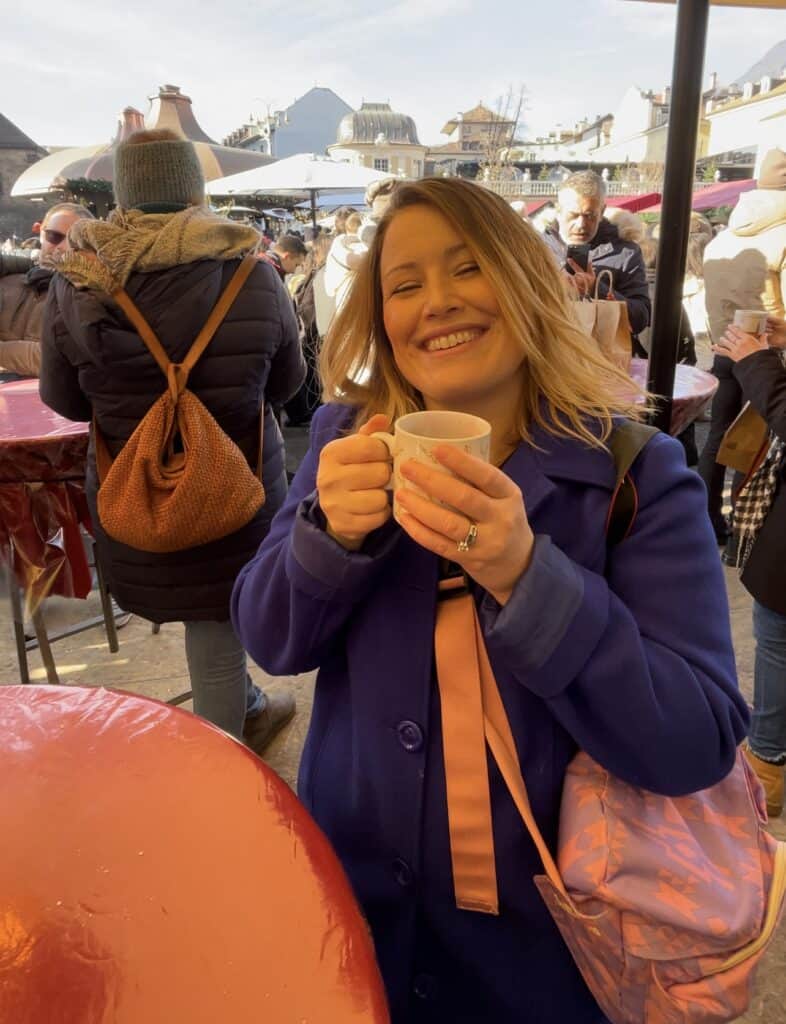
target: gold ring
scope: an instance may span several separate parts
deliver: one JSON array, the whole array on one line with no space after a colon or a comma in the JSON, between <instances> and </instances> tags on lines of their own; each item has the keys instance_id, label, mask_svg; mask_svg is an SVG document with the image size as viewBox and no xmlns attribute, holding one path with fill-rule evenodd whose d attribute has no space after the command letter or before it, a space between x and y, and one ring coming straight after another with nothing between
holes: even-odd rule
<instances>
[{"instance_id":1,"label":"gold ring","mask_svg":"<svg viewBox=\"0 0 786 1024\"><path fill-rule=\"evenodd\" d=\"M458 552L467 552L476 541L478 534L478 529L476 524L470 521L469 529L464 539L457 543Z\"/></svg>"}]
</instances>

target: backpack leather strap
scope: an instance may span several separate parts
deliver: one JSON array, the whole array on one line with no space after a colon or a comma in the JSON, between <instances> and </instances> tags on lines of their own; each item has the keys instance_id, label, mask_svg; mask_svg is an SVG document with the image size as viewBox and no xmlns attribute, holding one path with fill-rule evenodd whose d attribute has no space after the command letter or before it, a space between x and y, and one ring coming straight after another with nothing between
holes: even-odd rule
<instances>
[{"instance_id":1,"label":"backpack leather strap","mask_svg":"<svg viewBox=\"0 0 786 1024\"><path fill-rule=\"evenodd\" d=\"M175 402L185 388L190 372L201 356L228 312L257 262L255 251L246 255L219 299L181 364L172 363L149 324L125 290L121 288L112 293L112 298L121 308L169 381L170 391Z\"/></svg>"},{"instance_id":2,"label":"backpack leather strap","mask_svg":"<svg viewBox=\"0 0 786 1024\"><path fill-rule=\"evenodd\" d=\"M246 255L219 299L182 363L185 379L199 359L233 304L246 281L257 263L256 252L251 252Z\"/></svg>"}]
</instances>

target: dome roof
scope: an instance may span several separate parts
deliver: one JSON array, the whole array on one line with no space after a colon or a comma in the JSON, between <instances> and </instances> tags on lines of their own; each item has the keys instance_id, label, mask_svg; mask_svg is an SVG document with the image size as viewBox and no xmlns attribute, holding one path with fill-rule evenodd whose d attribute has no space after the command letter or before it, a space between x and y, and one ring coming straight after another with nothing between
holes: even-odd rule
<instances>
[{"instance_id":1,"label":"dome roof","mask_svg":"<svg viewBox=\"0 0 786 1024\"><path fill-rule=\"evenodd\" d=\"M388 103L363 103L360 109L344 116L339 125L337 142L341 144L385 142L403 144L420 145L414 120L409 116L393 111Z\"/></svg>"}]
</instances>

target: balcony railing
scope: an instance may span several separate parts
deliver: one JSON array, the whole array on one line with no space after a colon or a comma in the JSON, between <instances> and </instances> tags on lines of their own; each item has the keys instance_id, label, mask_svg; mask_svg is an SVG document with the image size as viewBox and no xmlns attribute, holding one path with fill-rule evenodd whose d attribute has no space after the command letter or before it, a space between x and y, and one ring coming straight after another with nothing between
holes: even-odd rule
<instances>
[{"instance_id":1,"label":"balcony railing","mask_svg":"<svg viewBox=\"0 0 786 1024\"><path fill-rule=\"evenodd\" d=\"M533 197L532 198L555 196L562 182L556 181L491 180L480 183L505 198ZM656 182L629 182L611 181L606 183L607 195L611 196L632 195L638 195L662 191L662 183ZM694 182L692 190L696 191L708 187L713 182Z\"/></svg>"}]
</instances>

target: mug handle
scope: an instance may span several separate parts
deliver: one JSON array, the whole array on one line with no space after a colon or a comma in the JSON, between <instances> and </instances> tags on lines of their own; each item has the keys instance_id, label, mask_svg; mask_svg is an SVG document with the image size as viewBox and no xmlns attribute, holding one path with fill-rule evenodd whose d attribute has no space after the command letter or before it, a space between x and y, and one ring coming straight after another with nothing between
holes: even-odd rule
<instances>
[{"instance_id":1,"label":"mug handle","mask_svg":"<svg viewBox=\"0 0 786 1024\"><path fill-rule=\"evenodd\" d=\"M373 432L370 436L383 442L388 449L392 461L394 455L395 438L391 433L385 432ZM391 471L391 477L384 489L393 491L394 487L394 483L393 474Z\"/></svg>"}]
</instances>

